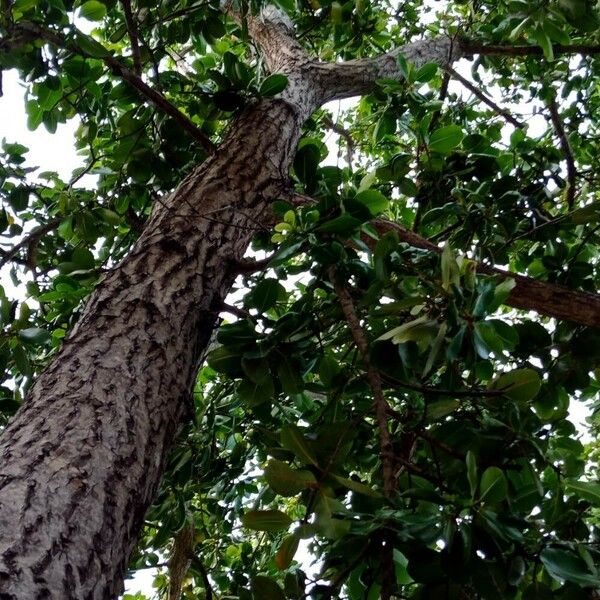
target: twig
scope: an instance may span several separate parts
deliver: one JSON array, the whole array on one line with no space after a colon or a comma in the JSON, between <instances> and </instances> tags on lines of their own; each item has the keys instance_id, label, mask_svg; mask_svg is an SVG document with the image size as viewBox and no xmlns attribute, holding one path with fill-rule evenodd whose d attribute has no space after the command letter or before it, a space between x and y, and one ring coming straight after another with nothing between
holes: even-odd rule
<instances>
[{"instance_id":1,"label":"twig","mask_svg":"<svg viewBox=\"0 0 600 600\"><path fill-rule=\"evenodd\" d=\"M62 218L54 218L48 222L35 228L17 244L7 251L0 251L2 256L0 260L0 268L1 268L10 261L25 247L29 247L36 243L47 233L58 227L62 220Z\"/></svg>"},{"instance_id":2,"label":"twig","mask_svg":"<svg viewBox=\"0 0 600 600\"><path fill-rule=\"evenodd\" d=\"M337 123L335 123L327 114L322 120L325 126L327 127L343 138L346 143L346 161L349 167L351 167L353 160L355 144L354 140L350 132Z\"/></svg>"},{"instance_id":3,"label":"twig","mask_svg":"<svg viewBox=\"0 0 600 600\"><path fill-rule=\"evenodd\" d=\"M192 556L191 560L193 567L199 571L203 581L205 590L205 594L206 600L213 600L213 590L206 569L203 564L196 556Z\"/></svg>"},{"instance_id":4,"label":"twig","mask_svg":"<svg viewBox=\"0 0 600 600\"><path fill-rule=\"evenodd\" d=\"M489 55L514 56L543 56L543 51L540 46L526 45L489 45L472 42L463 39L460 43L460 47L464 55L472 54ZM568 45L556 44L552 46L554 55L567 54L580 54L591 55L600 54L600 45L592 45L582 44Z\"/></svg>"},{"instance_id":5,"label":"twig","mask_svg":"<svg viewBox=\"0 0 600 600\"><path fill-rule=\"evenodd\" d=\"M566 199L569 210L573 209L576 193L577 171L573 154L559 111L555 97L553 95L548 105L553 126L558 137L564 154L567 168L567 182Z\"/></svg>"},{"instance_id":6,"label":"twig","mask_svg":"<svg viewBox=\"0 0 600 600\"><path fill-rule=\"evenodd\" d=\"M397 379L390 375L383 374L381 379L393 385L428 395L437 396L447 396L457 398L486 397L498 397L504 395L503 390L481 390L477 389L471 390L457 390L455 391L414 384Z\"/></svg>"},{"instance_id":7,"label":"twig","mask_svg":"<svg viewBox=\"0 0 600 600\"><path fill-rule=\"evenodd\" d=\"M132 56L134 67L134 71L138 76L142 76L142 67L139 43L139 36L131 5L131 0L121 0L123 6L127 30L131 45Z\"/></svg>"},{"instance_id":8,"label":"twig","mask_svg":"<svg viewBox=\"0 0 600 600\"><path fill-rule=\"evenodd\" d=\"M198 127L183 113L160 93L146 84L141 78L115 58L106 49L106 54L100 58L113 73L128 83L150 102L170 116L199 143L210 154L215 153L216 147L203 131ZM24 34L24 42L31 41L37 37L46 41L58 47L63 48L87 58L97 58L90 55L80 48L77 44L69 42L53 31L44 28L35 23L29 22L21 22L14 28Z\"/></svg>"},{"instance_id":9,"label":"twig","mask_svg":"<svg viewBox=\"0 0 600 600\"><path fill-rule=\"evenodd\" d=\"M220 312L225 312L233 315L239 318L244 319L248 319L256 323L256 320L250 313L243 309L223 302Z\"/></svg>"},{"instance_id":10,"label":"twig","mask_svg":"<svg viewBox=\"0 0 600 600\"><path fill-rule=\"evenodd\" d=\"M522 129L525 125L519 121L507 110L501 107L487 96L478 88L472 83L461 75L449 65L445 65L443 68L456 79L474 95L490 107L496 112L502 116L510 123L517 128Z\"/></svg>"},{"instance_id":11,"label":"twig","mask_svg":"<svg viewBox=\"0 0 600 600\"><path fill-rule=\"evenodd\" d=\"M230 270L238 274L251 274L256 272L263 271L269 264L272 259L272 255L263 259L257 260L247 260L231 261L230 265Z\"/></svg>"}]
</instances>

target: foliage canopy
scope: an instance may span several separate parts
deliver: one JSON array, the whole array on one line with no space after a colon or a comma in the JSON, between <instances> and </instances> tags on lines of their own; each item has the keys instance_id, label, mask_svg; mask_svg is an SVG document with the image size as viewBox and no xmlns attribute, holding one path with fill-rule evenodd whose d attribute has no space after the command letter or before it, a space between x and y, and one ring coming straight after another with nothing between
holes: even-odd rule
<instances>
[{"instance_id":1,"label":"foliage canopy","mask_svg":"<svg viewBox=\"0 0 600 600\"><path fill-rule=\"evenodd\" d=\"M572 399L598 401L600 333L589 326L511 309L515 280L482 270L484 263L583 292L597 291L600 218L598 11L593 0L446 1L431 20L432 3L352 0L279 0L307 51L325 61L376 55L424 35L448 34L473 48L461 75L429 64L418 69L401 58L402 81L380 80L377 90L338 114L325 106L307 121L289 184L312 202L277 201L275 228L261 226L252 248L267 253L263 269L241 275L233 298L195 388L195 413L180 437L130 568L146 568L173 557L155 580L161 595L181 582L185 598L377 598L390 583L402 598L585 599L600 585L597 519L600 506L596 446L582 444L567 414ZM204 159L247 104L280 93L288 82L283 74L268 74L244 26L226 17L215 1L17 0L3 4L0 67L18 70L27 87L28 126L54 132L59 124L78 116L77 146L88 163L65 182L52 172L39 173L26 161L27 147L5 139L0 156L2 264L9 264L13 284L27 287L25 301L1 291L0 408L4 421L17 409L32 379L57 350L98 278L128 252L156 202ZM303 539L321 563L313 582L294 558ZM408 243L402 229L379 227L384 220L396 222L441 248L443 253ZM331 129L339 136L340 156L329 161ZM241 15L258 12L260 5L241 1ZM98 176L95 190L80 185L87 173Z\"/></svg>"}]
</instances>

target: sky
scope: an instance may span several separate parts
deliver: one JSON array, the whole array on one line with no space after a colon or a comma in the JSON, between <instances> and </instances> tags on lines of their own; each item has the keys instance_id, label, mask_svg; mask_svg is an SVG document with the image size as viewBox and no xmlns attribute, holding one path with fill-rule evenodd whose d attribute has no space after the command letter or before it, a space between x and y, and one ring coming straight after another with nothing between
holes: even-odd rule
<instances>
[{"instance_id":1,"label":"sky","mask_svg":"<svg viewBox=\"0 0 600 600\"><path fill-rule=\"evenodd\" d=\"M28 147L27 164L40 166L39 171L56 170L63 179L68 180L73 169L84 165L83 158L77 155L73 143L74 133L79 123L74 119L65 124L59 124L55 135L49 134L42 125L34 132L27 130L24 106L24 88L18 81L15 71L5 71L3 79L4 94L0 99L0 140L4 138L9 142L18 142ZM140 591L152 597L152 570L139 571L135 578L126 582L126 592L133 593ZM530 104L521 109L529 124L529 136L541 135L546 127L546 120L540 116L532 116L532 105ZM583 441L587 441L591 438L585 431L585 419L589 412L581 403L572 403L571 418L583 434ZM325 164L336 164L338 160L337 135L332 133L326 141L330 152ZM471 95L457 82L453 81L450 90L467 98ZM17 293L4 270L0 275L0 283L7 289ZM470 63L464 61L456 67L459 72L469 79ZM336 116L340 109L352 104L352 100L342 103L332 103L329 108ZM82 180L83 185L92 186L95 180L92 175ZM496 101L501 102L500 90L496 90L493 96ZM512 127L506 127L505 138L512 132ZM439 9L441 2L430 1ZM305 550L302 554L308 559L308 554Z\"/></svg>"}]
</instances>

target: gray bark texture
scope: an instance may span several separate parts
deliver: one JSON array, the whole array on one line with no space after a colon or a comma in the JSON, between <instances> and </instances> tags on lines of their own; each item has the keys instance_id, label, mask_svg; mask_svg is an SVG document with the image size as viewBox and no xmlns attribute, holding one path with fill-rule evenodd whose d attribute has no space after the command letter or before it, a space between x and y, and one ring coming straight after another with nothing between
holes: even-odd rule
<instances>
[{"instance_id":1,"label":"gray bark texture","mask_svg":"<svg viewBox=\"0 0 600 600\"><path fill-rule=\"evenodd\" d=\"M304 121L324 100L365 92L380 76L395 76L393 59L355 61L345 66L311 62L291 36L288 23L267 16L251 21L251 32L261 46L272 71L286 72L291 83L280 98L255 102L235 121L216 154L190 174L172 194L158 204L140 239L123 262L102 280L88 302L86 309L55 359L35 383L23 406L0 437L0 600L54 599L59 600L114 599L123 591L123 576L145 513L156 492L173 439L191 412L191 392L200 362L235 274L235 264L242 258L254 233L270 220L269 203L285 194L287 176ZM407 46L407 57L420 63L447 59L450 45L444 40Z\"/></svg>"}]
</instances>

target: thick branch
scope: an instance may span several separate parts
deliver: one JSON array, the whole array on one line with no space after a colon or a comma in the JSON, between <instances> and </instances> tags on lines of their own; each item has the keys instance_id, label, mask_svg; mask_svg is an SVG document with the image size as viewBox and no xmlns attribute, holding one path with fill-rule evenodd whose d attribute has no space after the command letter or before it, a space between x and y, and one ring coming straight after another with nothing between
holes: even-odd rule
<instances>
[{"instance_id":1,"label":"thick branch","mask_svg":"<svg viewBox=\"0 0 600 600\"><path fill-rule=\"evenodd\" d=\"M317 73L324 95L324 102L339 99L370 93L375 87L377 81L383 79L391 79L398 80L402 79L403 75L398 65L398 57L402 56L408 61L414 64L417 68L427 63L436 63L442 66L448 65L462 56L460 49L449 37L440 37L433 39L421 40L398 48L389 53L372 58L367 58L347 61L342 63L314 63L314 68Z\"/></svg>"},{"instance_id":2,"label":"thick branch","mask_svg":"<svg viewBox=\"0 0 600 600\"><path fill-rule=\"evenodd\" d=\"M198 127L183 113L160 93L149 86L137 75L107 52L100 58L112 72L128 83L146 99L171 117L211 154L215 152L215 146L202 130ZM16 28L18 33L24 34L23 38L19 38L23 43L37 38L45 40L55 46L66 49L72 52L88 58L94 58L83 50L76 44L68 41L53 31L31 22L20 22ZM0 45L0 51L4 47L11 48L13 43Z\"/></svg>"},{"instance_id":3,"label":"thick branch","mask_svg":"<svg viewBox=\"0 0 600 600\"><path fill-rule=\"evenodd\" d=\"M600 295L581 291L575 291L560 285L543 282L521 275L506 271L502 269L480 263L476 266L478 272L493 275L498 275L515 280L516 285L505 303L517 309L535 311L542 315L593 327L600 327ZM428 240L396 223L381 219L371 223L381 235L394 230L401 240L412 246L441 254L442 249ZM376 241L364 235L363 240L374 249Z\"/></svg>"},{"instance_id":4,"label":"thick branch","mask_svg":"<svg viewBox=\"0 0 600 600\"><path fill-rule=\"evenodd\" d=\"M543 51L540 46L526 45L493 45L481 44L467 40L460 41L460 46L463 54L467 55L471 54L490 55L519 56L543 56ZM573 45L566 45L556 44L552 46L554 55L569 54L578 54L591 55L600 54L600 45L577 44Z\"/></svg>"}]
</instances>

